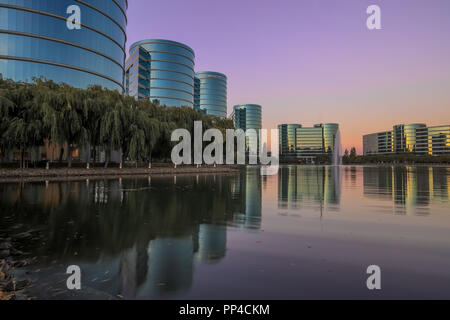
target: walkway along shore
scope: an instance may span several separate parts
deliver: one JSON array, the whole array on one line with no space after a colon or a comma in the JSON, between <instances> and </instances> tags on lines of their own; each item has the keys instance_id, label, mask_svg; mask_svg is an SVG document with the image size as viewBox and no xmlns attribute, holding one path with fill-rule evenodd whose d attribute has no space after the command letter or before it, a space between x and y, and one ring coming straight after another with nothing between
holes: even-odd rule
<instances>
[{"instance_id":1,"label":"walkway along shore","mask_svg":"<svg viewBox=\"0 0 450 320\"><path fill-rule=\"evenodd\" d=\"M0 182L19 181L37 181L58 179L103 178L126 177L133 177L159 175L180 175L203 174L226 174L239 172L240 166L234 165L222 165L218 166L203 166L199 167L189 166L182 166L175 168L170 166L156 167L150 169L146 168L93 168L89 169L81 168L73 168L69 169L65 168L55 169L0 169Z\"/></svg>"},{"instance_id":2,"label":"walkway along shore","mask_svg":"<svg viewBox=\"0 0 450 320\"><path fill-rule=\"evenodd\" d=\"M159 166L151 169L145 168L93 168L89 169L81 168L74 168L70 169L64 168L47 170L43 169L0 169L0 183L32 182L47 181L71 181L89 179L139 178L151 176L178 175L194 175L199 174L203 175L218 174L237 174L240 170L240 166L235 166L224 165L222 166L203 166L199 167L191 166L182 166L175 168L171 166ZM28 240L36 236L32 230L16 234L10 234L0 226L0 300L23 300L30 299L25 292L30 285L30 281L26 279L17 279L14 271L32 263L34 259L26 258L21 250L21 241Z\"/></svg>"}]
</instances>

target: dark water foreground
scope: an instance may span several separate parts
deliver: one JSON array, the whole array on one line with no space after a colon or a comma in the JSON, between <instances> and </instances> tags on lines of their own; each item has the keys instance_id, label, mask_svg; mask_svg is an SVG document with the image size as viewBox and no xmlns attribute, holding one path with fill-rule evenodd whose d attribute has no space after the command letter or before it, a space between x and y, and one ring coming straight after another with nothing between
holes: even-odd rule
<instances>
[{"instance_id":1,"label":"dark water foreground","mask_svg":"<svg viewBox=\"0 0 450 320\"><path fill-rule=\"evenodd\" d=\"M0 184L0 237L13 237L23 233L19 248L32 265L16 270L17 279L27 279L32 282L26 291L28 296L41 299L264 299L359 298L368 299L391 298L450 298L450 167L328 167L284 166L277 176L261 177L258 168L248 168L239 174L225 175L163 177L66 182L18 183ZM82 271L82 290L69 292L66 285L68 265L78 265ZM368 291L366 268L371 265L380 265L382 290Z\"/></svg>"}]
</instances>

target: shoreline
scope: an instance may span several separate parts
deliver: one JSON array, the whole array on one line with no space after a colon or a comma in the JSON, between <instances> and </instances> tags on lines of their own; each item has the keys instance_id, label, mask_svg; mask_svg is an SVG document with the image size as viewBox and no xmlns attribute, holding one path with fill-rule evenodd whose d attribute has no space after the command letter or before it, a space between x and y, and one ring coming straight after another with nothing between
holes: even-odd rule
<instances>
[{"instance_id":1,"label":"shoreline","mask_svg":"<svg viewBox=\"0 0 450 320\"><path fill-rule=\"evenodd\" d=\"M226 175L233 175L240 172L240 167L235 165L214 166L204 166L199 168L188 166L175 168L171 167L158 167L150 169L146 168L126 168L122 169L116 168L93 168L89 169L77 168L68 169L64 168L47 170L43 169L0 169L0 183L8 183L60 181L101 180L105 179L110 180L124 178L142 178L154 176L199 175L213 175L217 174ZM11 235L1 230L0 238L0 300L27 300L31 299L26 290L32 285L32 281L27 278L18 277L16 271L31 264L33 259L28 258L25 253L21 251L21 241L29 239L33 237L33 230Z\"/></svg>"},{"instance_id":2,"label":"shoreline","mask_svg":"<svg viewBox=\"0 0 450 320\"><path fill-rule=\"evenodd\" d=\"M382 167L393 167L391 166L400 167L412 166L421 167L450 167L450 163L446 164L447 163L378 163L351 163L347 164L344 164L338 165L342 167L363 166ZM317 165L313 164L307 164L285 163L280 163L280 166L288 166L292 165L305 166L334 166L330 164Z\"/></svg>"},{"instance_id":3,"label":"shoreline","mask_svg":"<svg viewBox=\"0 0 450 320\"><path fill-rule=\"evenodd\" d=\"M450 167L450 164L440 163L378 163L380 164L374 163L360 163L356 164L344 164L341 166L352 166L381 167L407 167L411 166L420 167Z\"/></svg>"},{"instance_id":4,"label":"shoreline","mask_svg":"<svg viewBox=\"0 0 450 320\"><path fill-rule=\"evenodd\" d=\"M224 165L215 167L209 166L197 167L180 167L176 168L170 167L155 167L150 169L146 168L93 168L89 169L83 168L69 168L48 169L0 169L0 183L11 182L28 182L66 180L102 179L129 178L135 178L153 176L193 175L194 174L234 174L240 172L240 167L235 165Z\"/></svg>"},{"instance_id":5,"label":"shoreline","mask_svg":"<svg viewBox=\"0 0 450 320\"><path fill-rule=\"evenodd\" d=\"M14 237L0 238L0 301L5 300L28 300L28 296L24 293L30 284L29 279L19 279L16 277L15 270L22 268L30 264L30 259L24 257L24 253L17 248L21 237L26 238L31 234L27 232L16 234Z\"/></svg>"}]
</instances>

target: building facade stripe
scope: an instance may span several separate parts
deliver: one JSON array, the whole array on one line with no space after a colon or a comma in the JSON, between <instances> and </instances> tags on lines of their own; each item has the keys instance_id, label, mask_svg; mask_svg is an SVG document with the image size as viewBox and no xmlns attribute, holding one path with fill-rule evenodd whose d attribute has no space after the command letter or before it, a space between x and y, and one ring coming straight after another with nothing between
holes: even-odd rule
<instances>
[{"instance_id":1,"label":"building facade stripe","mask_svg":"<svg viewBox=\"0 0 450 320\"><path fill-rule=\"evenodd\" d=\"M11 60L22 61L51 65L66 68L79 71L84 72L101 77L105 79L113 82L123 88L123 84L114 80L114 79L97 72L69 65L49 61L34 59L11 56L8 56L0 55L0 59L7 60Z\"/></svg>"}]
</instances>

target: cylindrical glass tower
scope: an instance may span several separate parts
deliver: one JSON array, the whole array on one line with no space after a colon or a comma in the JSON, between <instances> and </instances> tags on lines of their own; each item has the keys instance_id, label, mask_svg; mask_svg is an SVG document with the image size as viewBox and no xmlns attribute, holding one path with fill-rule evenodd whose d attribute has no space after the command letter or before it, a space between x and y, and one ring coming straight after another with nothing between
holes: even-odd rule
<instances>
[{"instance_id":1,"label":"cylindrical glass tower","mask_svg":"<svg viewBox=\"0 0 450 320\"><path fill-rule=\"evenodd\" d=\"M246 104L244 105L238 105L234 106L234 118L236 129L248 130L249 129L257 129L257 130L262 128L262 109L260 105L252 104Z\"/></svg>"},{"instance_id":2,"label":"cylindrical glass tower","mask_svg":"<svg viewBox=\"0 0 450 320\"><path fill-rule=\"evenodd\" d=\"M151 62L150 65L150 100L154 101L157 100L161 105L165 105L171 107L178 107L185 106L194 108L194 65L195 55L193 50L189 47L181 43L165 40L153 39L155 40L145 40L134 43L130 49L130 53L134 52L136 46L140 46L146 50L150 55Z\"/></svg>"},{"instance_id":3,"label":"cylindrical glass tower","mask_svg":"<svg viewBox=\"0 0 450 320\"><path fill-rule=\"evenodd\" d=\"M196 109L203 111L207 114L223 118L227 118L227 77L223 74L215 72L200 72L196 74L195 105Z\"/></svg>"},{"instance_id":4,"label":"cylindrical glass tower","mask_svg":"<svg viewBox=\"0 0 450 320\"><path fill-rule=\"evenodd\" d=\"M241 129L245 131L252 129L256 130L257 136L256 140L252 137L246 137L246 148L248 152L252 148L259 154L259 130L262 129L262 109L260 105L252 104L246 104L244 105L238 105L234 106L233 111L233 118L235 125L235 129Z\"/></svg>"},{"instance_id":5,"label":"cylindrical glass tower","mask_svg":"<svg viewBox=\"0 0 450 320\"><path fill-rule=\"evenodd\" d=\"M84 88L90 85L99 85L111 89L123 90L126 32L126 20L127 0L114 0L110 1L88 0L79 1L61 0L56 1L44 0L40 1L30 0L0 0L0 73L3 77L18 81L30 82L35 77L41 77L58 82L64 82L75 87ZM70 29L67 24L67 20L75 11L67 10L74 5L80 9L80 29Z\"/></svg>"}]
</instances>

